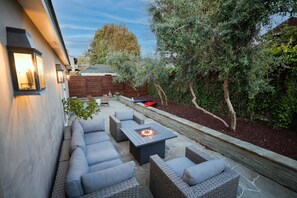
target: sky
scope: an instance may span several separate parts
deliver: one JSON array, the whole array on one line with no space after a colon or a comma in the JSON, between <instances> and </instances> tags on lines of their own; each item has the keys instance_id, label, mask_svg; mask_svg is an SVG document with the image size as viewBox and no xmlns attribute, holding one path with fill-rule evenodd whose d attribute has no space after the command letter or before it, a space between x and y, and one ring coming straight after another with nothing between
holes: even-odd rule
<instances>
[{"instance_id":1,"label":"sky","mask_svg":"<svg viewBox=\"0 0 297 198\"><path fill-rule=\"evenodd\" d=\"M135 35L141 48L141 54L143 57L154 56L156 52L156 39L154 34L150 31L149 22L149 17L146 11L146 7L148 0L52 0L52 1L66 47L69 55L79 58L89 47L91 41L94 36L96 31L104 26L105 23L123 25L127 27L129 31ZM273 20L272 26L264 28L263 27L260 33L261 35L277 25L287 19L289 17L273 16Z\"/></svg>"},{"instance_id":2,"label":"sky","mask_svg":"<svg viewBox=\"0 0 297 198\"><path fill-rule=\"evenodd\" d=\"M117 24L126 26L130 32L131 32L136 36L141 49L142 56L154 56L156 49L156 39L154 35L150 30L149 23L149 17L146 11L146 7L148 0L52 0L54 8L62 34L69 55L76 57L83 56L84 51L88 49L91 41L94 36L96 31L104 26L104 24Z\"/></svg>"}]
</instances>

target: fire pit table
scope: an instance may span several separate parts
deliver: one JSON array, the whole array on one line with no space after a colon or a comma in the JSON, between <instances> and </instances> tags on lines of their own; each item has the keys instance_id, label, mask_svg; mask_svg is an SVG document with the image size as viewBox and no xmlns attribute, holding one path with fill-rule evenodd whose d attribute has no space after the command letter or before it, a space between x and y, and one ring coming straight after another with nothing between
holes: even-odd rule
<instances>
[{"instance_id":1,"label":"fire pit table","mask_svg":"<svg viewBox=\"0 0 297 198\"><path fill-rule=\"evenodd\" d=\"M154 123L150 123L148 124L140 125L136 127L127 127L121 128L121 131L127 136L129 140L130 152L140 164L148 163L149 161L149 157L152 155L157 154L162 158L166 157L165 156L165 140L173 138L177 136L162 126L158 124Z\"/></svg>"}]
</instances>

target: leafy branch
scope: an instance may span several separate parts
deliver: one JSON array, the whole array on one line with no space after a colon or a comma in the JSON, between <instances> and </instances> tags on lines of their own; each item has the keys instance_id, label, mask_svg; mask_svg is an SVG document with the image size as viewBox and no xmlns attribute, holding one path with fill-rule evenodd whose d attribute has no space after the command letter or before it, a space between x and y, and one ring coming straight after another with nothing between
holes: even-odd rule
<instances>
[{"instance_id":1,"label":"leafy branch","mask_svg":"<svg viewBox=\"0 0 297 198\"><path fill-rule=\"evenodd\" d=\"M84 104L84 102L78 99L73 98L70 98L66 99L62 99L62 102L65 113L68 115L71 113L73 113L77 116L75 117L81 118L85 120L89 119L87 118L92 118L92 115L97 113L101 110L100 109L95 100L93 100L89 101L87 105Z\"/></svg>"}]
</instances>

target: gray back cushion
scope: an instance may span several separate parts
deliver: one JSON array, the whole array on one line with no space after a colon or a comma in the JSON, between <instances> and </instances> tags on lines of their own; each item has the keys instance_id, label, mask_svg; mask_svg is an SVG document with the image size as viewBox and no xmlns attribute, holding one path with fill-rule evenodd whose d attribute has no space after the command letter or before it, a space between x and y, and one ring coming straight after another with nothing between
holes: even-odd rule
<instances>
[{"instance_id":1,"label":"gray back cushion","mask_svg":"<svg viewBox=\"0 0 297 198\"><path fill-rule=\"evenodd\" d=\"M88 193L94 192L113 185L129 179L133 177L134 173L135 165L135 161L131 161L126 163L116 166L99 171L94 172L85 174L82 177L83 184L85 192Z\"/></svg>"},{"instance_id":2,"label":"gray back cushion","mask_svg":"<svg viewBox=\"0 0 297 198\"><path fill-rule=\"evenodd\" d=\"M221 159L213 159L208 161L207 161L185 169L184 172L183 177L182 177L184 181L190 185L195 185L202 182L207 180L208 179L221 173L225 168L225 164L223 160Z\"/></svg>"},{"instance_id":3,"label":"gray back cushion","mask_svg":"<svg viewBox=\"0 0 297 198\"><path fill-rule=\"evenodd\" d=\"M173 171L177 173L178 176L182 177L183 174L185 169L189 167L191 167L195 165L195 163L191 161L191 160L186 157L179 157L171 160L169 160L165 162Z\"/></svg>"},{"instance_id":4,"label":"gray back cushion","mask_svg":"<svg viewBox=\"0 0 297 198\"><path fill-rule=\"evenodd\" d=\"M72 133L73 135L74 131L78 131L82 134L84 134L84 131L78 119L75 119L72 123L71 127Z\"/></svg>"},{"instance_id":5,"label":"gray back cushion","mask_svg":"<svg viewBox=\"0 0 297 198\"><path fill-rule=\"evenodd\" d=\"M73 151L69 163L69 167L66 179L66 183L65 187L66 193L68 197L76 197L80 196L84 194L84 192L81 180L81 176L86 173L88 172L88 164L85 156L83 151L79 148L78 148Z\"/></svg>"},{"instance_id":6,"label":"gray back cushion","mask_svg":"<svg viewBox=\"0 0 297 198\"><path fill-rule=\"evenodd\" d=\"M85 150L85 144L84 135L82 134L77 130L73 131L73 132L71 140L71 152L73 152L76 148L80 147L84 152Z\"/></svg>"},{"instance_id":7,"label":"gray back cushion","mask_svg":"<svg viewBox=\"0 0 297 198\"><path fill-rule=\"evenodd\" d=\"M124 111L116 111L115 113L115 117L117 117L120 121L127 120L133 120L133 116L134 112L133 110L126 110Z\"/></svg>"},{"instance_id":8,"label":"gray back cushion","mask_svg":"<svg viewBox=\"0 0 297 198\"><path fill-rule=\"evenodd\" d=\"M94 119L89 118L86 120L81 120L79 121L85 133L91 132L104 131L105 131L105 126L104 122L105 122L104 118L100 118L96 117L98 118L92 118Z\"/></svg>"}]
</instances>

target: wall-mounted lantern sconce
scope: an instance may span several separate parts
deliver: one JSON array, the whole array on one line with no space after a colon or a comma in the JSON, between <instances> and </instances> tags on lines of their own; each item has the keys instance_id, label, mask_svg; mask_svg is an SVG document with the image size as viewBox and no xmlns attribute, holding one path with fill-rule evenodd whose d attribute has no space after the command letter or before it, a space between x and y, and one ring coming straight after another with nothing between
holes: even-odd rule
<instances>
[{"instance_id":1,"label":"wall-mounted lantern sconce","mask_svg":"<svg viewBox=\"0 0 297 198\"><path fill-rule=\"evenodd\" d=\"M56 64L56 68L57 82L60 83L64 83L65 81L64 75L64 71L63 67L59 64Z\"/></svg>"},{"instance_id":2,"label":"wall-mounted lantern sconce","mask_svg":"<svg viewBox=\"0 0 297 198\"><path fill-rule=\"evenodd\" d=\"M45 89L45 78L43 72L43 64L42 53L35 49L32 42L31 37L24 29L20 29L16 28L6 27L7 37L7 47L13 84L15 96L24 95L40 95L41 91Z\"/></svg>"},{"instance_id":3,"label":"wall-mounted lantern sconce","mask_svg":"<svg viewBox=\"0 0 297 198\"><path fill-rule=\"evenodd\" d=\"M70 76L69 71L67 71L66 76L66 80L69 81L70 80Z\"/></svg>"}]
</instances>

